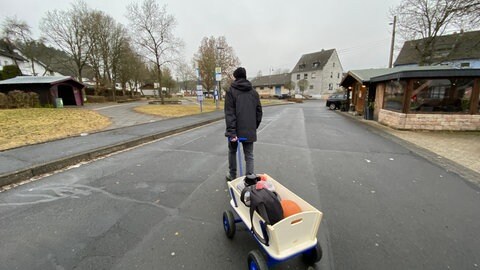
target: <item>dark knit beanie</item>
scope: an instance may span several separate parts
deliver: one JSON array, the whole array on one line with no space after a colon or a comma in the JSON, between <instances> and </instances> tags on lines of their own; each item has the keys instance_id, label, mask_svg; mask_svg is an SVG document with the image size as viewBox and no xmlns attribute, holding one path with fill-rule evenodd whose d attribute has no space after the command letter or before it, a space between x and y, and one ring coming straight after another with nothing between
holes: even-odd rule
<instances>
[{"instance_id":1,"label":"dark knit beanie","mask_svg":"<svg viewBox=\"0 0 480 270\"><path fill-rule=\"evenodd\" d=\"M233 74L235 78L235 79L239 79L241 78L246 79L246 72L245 68L241 67L240 67L236 69Z\"/></svg>"}]
</instances>

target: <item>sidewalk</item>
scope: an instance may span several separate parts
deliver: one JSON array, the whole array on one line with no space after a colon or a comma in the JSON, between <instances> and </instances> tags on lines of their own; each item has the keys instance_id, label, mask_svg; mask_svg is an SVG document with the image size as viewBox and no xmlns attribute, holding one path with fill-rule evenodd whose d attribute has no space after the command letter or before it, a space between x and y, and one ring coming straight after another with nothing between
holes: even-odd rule
<instances>
[{"instance_id":1,"label":"sidewalk","mask_svg":"<svg viewBox=\"0 0 480 270\"><path fill-rule=\"evenodd\" d=\"M114 102L104 103L88 103L83 106L83 109L92 110L109 117L112 123L107 129L112 129L146 123L154 122L165 119L159 116L143 114L135 111L134 108L140 106L144 105L148 105L149 100L141 100L134 102L118 103Z\"/></svg>"},{"instance_id":2,"label":"sidewalk","mask_svg":"<svg viewBox=\"0 0 480 270\"><path fill-rule=\"evenodd\" d=\"M381 124L376 121L368 120L363 119L363 116L354 116L347 112L338 112L343 115L354 119L372 127L372 131L390 139L400 144L410 150L459 175L476 184L480 184L480 132L475 132L433 131L415 131L397 130Z\"/></svg>"}]
</instances>

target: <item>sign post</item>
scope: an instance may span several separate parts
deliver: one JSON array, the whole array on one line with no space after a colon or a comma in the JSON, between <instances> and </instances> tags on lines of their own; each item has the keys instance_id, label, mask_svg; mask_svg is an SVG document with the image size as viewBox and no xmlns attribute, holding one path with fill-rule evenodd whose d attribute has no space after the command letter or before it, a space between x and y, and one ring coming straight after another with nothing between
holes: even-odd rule
<instances>
[{"instance_id":1,"label":"sign post","mask_svg":"<svg viewBox=\"0 0 480 270\"><path fill-rule=\"evenodd\" d=\"M200 85L197 85L197 89L196 93L197 97L197 102L199 102L200 106L200 112L203 112L202 106L203 98L203 92L202 85L198 84Z\"/></svg>"},{"instance_id":2,"label":"sign post","mask_svg":"<svg viewBox=\"0 0 480 270\"><path fill-rule=\"evenodd\" d=\"M221 99L221 82L222 76L221 71L221 67L216 67L215 70L215 78L218 83L218 87L215 91L216 108L218 109L219 105L219 99Z\"/></svg>"},{"instance_id":3,"label":"sign post","mask_svg":"<svg viewBox=\"0 0 480 270\"><path fill-rule=\"evenodd\" d=\"M200 112L203 112L202 104L203 100L203 89L202 87L200 73L199 68L196 68L197 84L197 89L196 93L197 97L197 102L199 102L200 108Z\"/></svg>"}]
</instances>

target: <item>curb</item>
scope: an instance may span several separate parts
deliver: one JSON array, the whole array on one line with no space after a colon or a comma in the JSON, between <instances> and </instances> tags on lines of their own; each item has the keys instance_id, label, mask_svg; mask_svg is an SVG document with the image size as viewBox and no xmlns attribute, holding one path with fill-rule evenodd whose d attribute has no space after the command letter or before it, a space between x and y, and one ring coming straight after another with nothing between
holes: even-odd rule
<instances>
[{"instance_id":1,"label":"curb","mask_svg":"<svg viewBox=\"0 0 480 270\"><path fill-rule=\"evenodd\" d=\"M42 164L37 165L24 169L13 172L0 175L0 187L21 182L30 179L30 178L48 173L68 167L84 161L90 160L133 147L178 133L202 126L224 119L223 114L221 117L217 117L204 121L176 128L171 130L145 136L129 140L119 143L102 147L81 153L78 153L70 156L55 160Z\"/></svg>"},{"instance_id":2,"label":"curb","mask_svg":"<svg viewBox=\"0 0 480 270\"><path fill-rule=\"evenodd\" d=\"M380 124L376 122L371 122L368 120L363 121L352 115L347 112L335 112L341 115L352 119L369 127L369 130L402 146L406 148L410 151L434 164L443 168L449 172L453 172L462 178L468 184L474 184L477 188L480 187L480 173L479 173L461 165L461 164L447 158L441 156L429 150L410 142L391 134L388 131L384 130L391 127L379 126Z\"/></svg>"}]
</instances>

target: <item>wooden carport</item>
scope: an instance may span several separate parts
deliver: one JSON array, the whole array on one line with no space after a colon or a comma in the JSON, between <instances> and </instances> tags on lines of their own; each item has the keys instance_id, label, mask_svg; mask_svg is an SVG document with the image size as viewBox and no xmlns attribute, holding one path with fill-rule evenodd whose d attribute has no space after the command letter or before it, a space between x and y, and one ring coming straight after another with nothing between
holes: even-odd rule
<instances>
[{"instance_id":1,"label":"wooden carport","mask_svg":"<svg viewBox=\"0 0 480 270\"><path fill-rule=\"evenodd\" d=\"M10 91L15 90L19 90L27 92L36 92L39 96L41 105L55 105L58 98L62 99L64 105L70 105L83 106L83 102L84 98L82 92L84 85L73 78L69 76L47 76L43 77L25 76L18 76L11 79L0 81L0 92L7 94Z\"/></svg>"}]
</instances>

